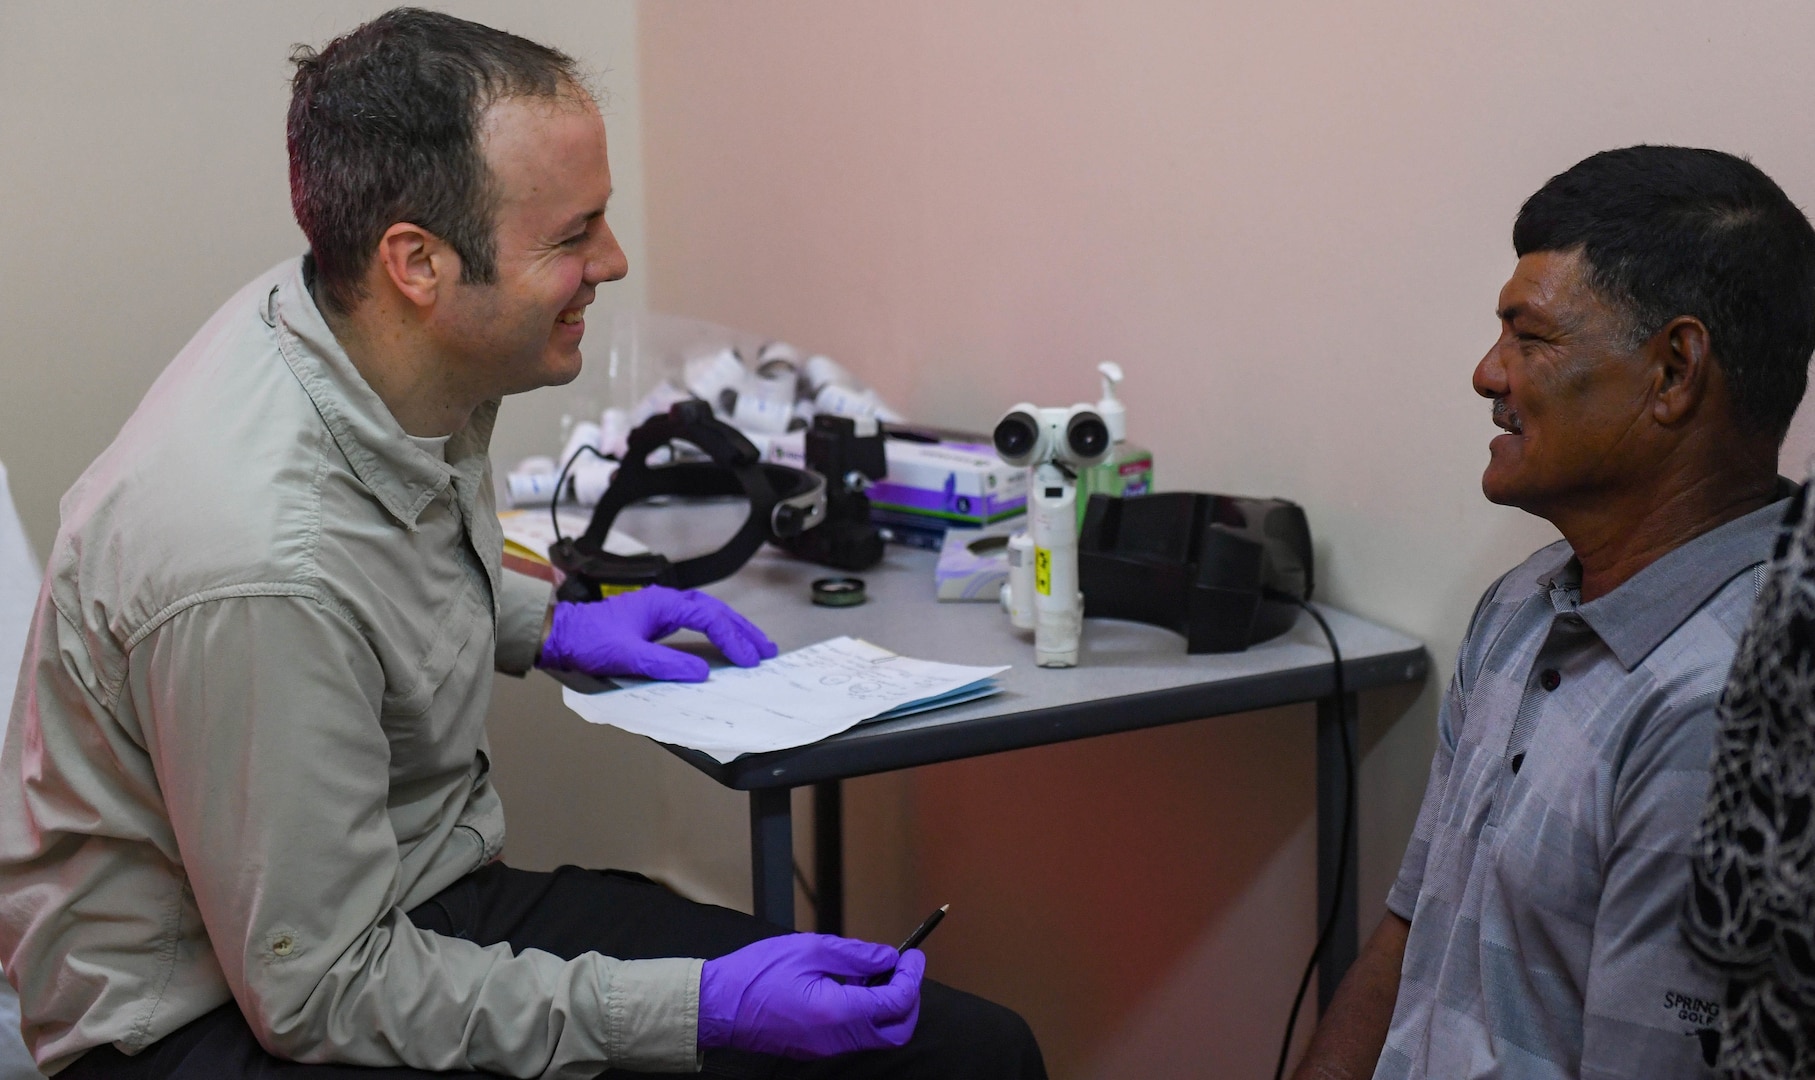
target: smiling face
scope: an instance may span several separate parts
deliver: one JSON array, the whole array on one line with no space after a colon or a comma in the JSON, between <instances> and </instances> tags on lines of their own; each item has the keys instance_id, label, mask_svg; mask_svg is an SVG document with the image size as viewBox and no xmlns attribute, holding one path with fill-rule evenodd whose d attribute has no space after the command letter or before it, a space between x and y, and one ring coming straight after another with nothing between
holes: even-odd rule
<instances>
[{"instance_id":1,"label":"smiling face","mask_svg":"<svg viewBox=\"0 0 1815 1080\"><path fill-rule=\"evenodd\" d=\"M580 372L584 313L601 282L619 279L627 274L627 260L603 217L612 188L603 122L594 104L575 90L555 98L507 98L494 103L484 115L481 138L495 193L496 278L491 284L456 283L449 303L437 313L436 336L482 397L494 397L572 381Z\"/></svg>"},{"instance_id":2,"label":"smiling face","mask_svg":"<svg viewBox=\"0 0 1815 1080\"><path fill-rule=\"evenodd\" d=\"M1484 493L1491 502L1515 506L1555 521L1559 513L1593 506L1643 476L1657 454L1649 414L1656 374L1642 347L1629 348L1626 319L1590 285L1578 252L1535 252L1521 258L1499 299L1500 336L1473 372L1476 392L1493 400L1493 421L1506 432L1490 442L1490 460L1481 480Z\"/></svg>"}]
</instances>

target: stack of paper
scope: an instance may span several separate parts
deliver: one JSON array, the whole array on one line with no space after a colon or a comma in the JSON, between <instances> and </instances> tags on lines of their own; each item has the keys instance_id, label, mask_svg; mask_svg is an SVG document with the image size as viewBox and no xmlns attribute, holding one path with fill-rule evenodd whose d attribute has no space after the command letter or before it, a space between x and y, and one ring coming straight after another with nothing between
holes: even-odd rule
<instances>
[{"instance_id":1,"label":"stack of paper","mask_svg":"<svg viewBox=\"0 0 1815 1080\"><path fill-rule=\"evenodd\" d=\"M515 572L552 581L556 578L547 555L556 538L554 525L546 508L500 510L498 517L504 537L503 566ZM608 534L604 547L607 552L622 555L644 554L650 549L631 537L612 528ZM565 509L559 511L562 537L576 538L584 533L590 522L591 513Z\"/></svg>"},{"instance_id":2,"label":"stack of paper","mask_svg":"<svg viewBox=\"0 0 1815 1080\"><path fill-rule=\"evenodd\" d=\"M546 508L499 510L498 516L507 552L546 562L549 550L556 540L554 524ZM562 537L577 538L585 532L591 520L591 511L558 510ZM623 555L645 554L649 549L633 538L613 528L608 534L604 547L607 552Z\"/></svg>"},{"instance_id":3,"label":"stack of paper","mask_svg":"<svg viewBox=\"0 0 1815 1080\"><path fill-rule=\"evenodd\" d=\"M764 752L805 745L870 720L890 719L990 695L1000 690L994 677L1008 667L973 667L910 659L859 639L840 637L781 655L754 668L719 668L703 683L663 683L618 678L620 689L590 695L567 689L563 697L568 707L590 722L608 724L667 743L691 747L726 763L745 753Z\"/></svg>"}]
</instances>

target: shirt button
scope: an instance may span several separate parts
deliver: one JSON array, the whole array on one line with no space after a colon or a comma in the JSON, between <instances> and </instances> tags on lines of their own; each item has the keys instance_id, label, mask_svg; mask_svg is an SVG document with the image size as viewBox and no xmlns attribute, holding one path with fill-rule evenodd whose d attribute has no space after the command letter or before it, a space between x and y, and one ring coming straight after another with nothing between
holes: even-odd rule
<instances>
[{"instance_id":1,"label":"shirt button","mask_svg":"<svg viewBox=\"0 0 1815 1080\"><path fill-rule=\"evenodd\" d=\"M290 936L283 936L276 939L271 946L274 954L281 957L290 955L293 950L294 942Z\"/></svg>"},{"instance_id":2,"label":"shirt button","mask_svg":"<svg viewBox=\"0 0 1815 1080\"><path fill-rule=\"evenodd\" d=\"M1547 691L1555 691L1560 684L1561 679L1560 674L1556 669L1545 669L1540 676L1540 685Z\"/></svg>"}]
</instances>

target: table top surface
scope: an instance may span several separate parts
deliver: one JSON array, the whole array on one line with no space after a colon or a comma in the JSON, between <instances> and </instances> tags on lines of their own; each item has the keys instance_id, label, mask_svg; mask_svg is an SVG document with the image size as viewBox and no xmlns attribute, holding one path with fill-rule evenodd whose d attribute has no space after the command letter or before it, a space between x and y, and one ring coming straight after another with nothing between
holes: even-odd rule
<instances>
[{"instance_id":1,"label":"table top surface","mask_svg":"<svg viewBox=\"0 0 1815 1080\"><path fill-rule=\"evenodd\" d=\"M743 757L725 765L684 747L669 748L725 785L740 789L785 787L1156 725L1318 699L1335 690L1328 645L1314 620L1303 614L1287 633L1238 653L1186 655L1183 637L1160 628L1120 620L1086 619L1079 667L1042 669L1034 664L1031 632L1015 630L997 603L937 601L933 571L937 553L891 544L881 564L857 575L866 581L868 600L859 606L835 609L811 603L810 582L841 573L765 547L734 576L705 587L755 622L785 651L841 635L854 636L914 658L974 665L1012 665L998 676L1000 694L892 721L865 724L809 746ZM1429 661L1417 639L1319 604L1342 650L1346 691L1420 681ZM632 507L620 516L617 527L674 559L710 550L735 530L743 515L742 502L700 505Z\"/></svg>"}]
</instances>

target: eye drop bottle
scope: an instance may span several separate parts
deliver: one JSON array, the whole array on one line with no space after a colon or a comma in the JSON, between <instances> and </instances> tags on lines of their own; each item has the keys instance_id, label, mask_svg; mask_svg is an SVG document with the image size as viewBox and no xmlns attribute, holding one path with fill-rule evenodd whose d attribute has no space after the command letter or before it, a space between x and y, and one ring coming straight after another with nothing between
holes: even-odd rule
<instances>
[{"instance_id":1,"label":"eye drop bottle","mask_svg":"<svg viewBox=\"0 0 1815 1080\"><path fill-rule=\"evenodd\" d=\"M1110 496L1135 496L1152 492L1154 481L1153 455L1149 450L1127 441L1126 411L1116 392L1124 376L1118 363L1107 361L1097 365L1102 379L1102 398L1096 403L1096 410L1103 418L1111 436L1113 448L1105 461L1080 472L1077 481L1076 524L1081 527L1090 496L1098 493Z\"/></svg>"}]
</instances>

